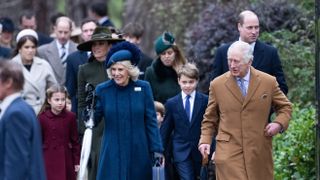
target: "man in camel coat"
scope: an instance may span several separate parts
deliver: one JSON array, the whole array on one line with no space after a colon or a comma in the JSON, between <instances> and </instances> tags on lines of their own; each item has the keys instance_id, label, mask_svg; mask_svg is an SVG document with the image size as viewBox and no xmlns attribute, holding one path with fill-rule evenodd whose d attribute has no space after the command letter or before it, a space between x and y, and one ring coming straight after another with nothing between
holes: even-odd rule
<instances>
[{"instance_id":1,"label":"man in camel coat","mask_svg":"<svg viewBox=\"0 0 320 180\"><path fill-rule=\"evenodd\" d=\"M272 137L286 130L288 126L292 111L292 105L280 89L275 77L262 72L250 66L253 60L252 49L248 43L237 41L232 44L228 50L228 59L229 71L213 80L210 85L209 102L202 122L201 133L199 144L199 149L202 155L205 153L209 154L212 136L216 136L216 148L214 158L216 165L216 176L218 180L273 180L273 174L272 143ZM275 109L276 115L275 119L269 123L268 119L271 106Z\"/></svg>"}]
</instances>

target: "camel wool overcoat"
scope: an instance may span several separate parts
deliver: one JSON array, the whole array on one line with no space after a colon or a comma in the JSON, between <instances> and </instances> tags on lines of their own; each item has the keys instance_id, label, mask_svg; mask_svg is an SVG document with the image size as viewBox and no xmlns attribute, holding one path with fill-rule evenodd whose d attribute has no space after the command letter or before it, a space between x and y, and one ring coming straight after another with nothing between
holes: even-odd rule
<instances>
[{"instance_id":1,"label":"camel wool overcoat","mask_svg":"<svg viewBox=\"0 0 320 180\"><path fill-rule=\"evenodd\" d=\"M240 89L237 84L236 78L232 76L230 72L227 72L212 81L210 85L209 102L202 122L200 144L210 144L212 139L211 137L216 135L216 145L215 158L217 179L222 180L273 180L273 174L272 143L272 137L265 135L264 129L268 123L268 119L271 107L273 107L276 113L276 117L273 121L281 124L285 131L288 127L289 121L291 117L292 105L280 89L274 77L250 67L250 79L246 97L242 96Z\"/></svg>"}]
</instances>

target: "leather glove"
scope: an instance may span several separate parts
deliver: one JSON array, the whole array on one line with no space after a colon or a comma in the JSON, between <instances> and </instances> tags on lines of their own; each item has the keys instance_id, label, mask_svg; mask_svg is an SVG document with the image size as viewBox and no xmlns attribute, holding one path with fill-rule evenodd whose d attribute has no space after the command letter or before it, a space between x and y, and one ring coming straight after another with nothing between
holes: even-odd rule
<instances>
[{"instance_id":1,"label":"leather glove","mask_svg":"<svg viewBox=\"0 0 320 180\"><path fill-rule=\"evenodd\" d=\"M160 166L164 165L164 155L162 153L154 152L154 156L153 157L155 166Z\"/></svg>"},{"instance_id":2,"label":"leather glove","mask_svg":"<svg viewBox=\"0 0 320 180\"><path fill-rule=\"evenodd\" d=\"M85 100L87 106L90 106L92 103L93 97L94 99L93 92L88 92Z\"/></svg>"}]
</instances>

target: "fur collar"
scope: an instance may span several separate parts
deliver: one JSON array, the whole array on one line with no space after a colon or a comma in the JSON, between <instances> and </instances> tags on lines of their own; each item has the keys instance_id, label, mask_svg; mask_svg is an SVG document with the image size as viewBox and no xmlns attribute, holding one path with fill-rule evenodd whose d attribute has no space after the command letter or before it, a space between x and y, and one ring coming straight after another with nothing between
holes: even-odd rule
<instances>
[{"instance_id":1,"label":"fur collar","mask_svg":"<svg viewBox=\"0 0 320 180\"><path fill-rule=\"evenodd\" d=\"M157 77L160 81L165 81L163 80L170 78L168 79L172 78L176 80L174 81L177 81L177 74L175 70L171 67L168 67L164 65L160 59L159 57L158 60L157 58L153 65L154 70Z\"/></svg>"}]
</instances>

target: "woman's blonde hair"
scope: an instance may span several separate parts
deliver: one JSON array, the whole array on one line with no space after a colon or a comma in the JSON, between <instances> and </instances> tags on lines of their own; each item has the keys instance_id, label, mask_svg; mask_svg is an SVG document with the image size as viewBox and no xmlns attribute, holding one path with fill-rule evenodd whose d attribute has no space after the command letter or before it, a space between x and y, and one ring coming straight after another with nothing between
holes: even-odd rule
<instances>
[{"instance_id":1,"label":"woman's blonde hair","mask_svg":"<svg viewBox=\"0 0 320 180\"><path fill-rule=\"evenodd\" d=\"M140 71L137 66L132 65L130 61L131 60L127 60L123 61L119 61L113 64L120 64L124 66L128 71L129 76L132 81L134 81L138 80L138 79L140 72ZM109 78L112 79L111 68L114 65L111 65L110 68L107 69L107 73Z\"/></svg>"}]
</instances>

